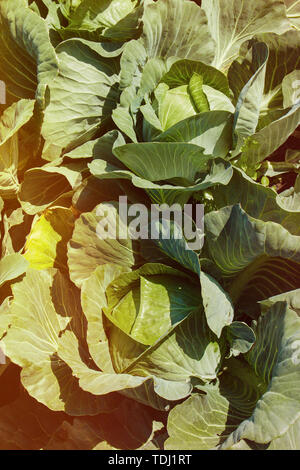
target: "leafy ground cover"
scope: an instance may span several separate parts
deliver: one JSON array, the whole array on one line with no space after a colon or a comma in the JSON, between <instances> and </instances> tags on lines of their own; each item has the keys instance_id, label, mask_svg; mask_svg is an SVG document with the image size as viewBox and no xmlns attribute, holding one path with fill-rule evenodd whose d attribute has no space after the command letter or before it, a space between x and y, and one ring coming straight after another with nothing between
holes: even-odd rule
<instances>
[{"instance_id":1,"label":"leafy ground cover","mask_svg":"<svg viewBox=\"0 0 300 470\"><path fill-rule=\"evenodd\" d=\"M300 449L300 165L299 138L300 108L300 0L96 0L0 0L0 80L7 99L0 106L0 348L0 449L197 449ZM129 204L153 204L204 205L204 243L201 249L187 249L187 239L178 237L176 222L169 221L169 237L164 239L161 226L156 240L99 236L98 228L104 217L127 232L128 226L120 215L119 196L126 196Z\"/></svg>"}]
</instances>

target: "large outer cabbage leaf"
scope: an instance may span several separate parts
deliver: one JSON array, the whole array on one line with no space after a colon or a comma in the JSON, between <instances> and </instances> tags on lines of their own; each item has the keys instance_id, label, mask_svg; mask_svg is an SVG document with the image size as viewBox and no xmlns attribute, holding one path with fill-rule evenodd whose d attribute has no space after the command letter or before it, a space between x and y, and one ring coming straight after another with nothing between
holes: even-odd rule
<instances>
[{"instance_id":1,"label":"large outer cabbage leaf","mask_svg":"<svg viewBox=\"0 0 300 470\"><path fill-rule=\"evenodd\" d=\"M83 391L72 374L69 366L57 356L59 337L69 324L74 331L83 329L83 319L78 294L67 279L56 270L48 270L38 271L29 268L23 281L13 286L14 299L9 310L11 326L2 341L8 356L15 363L22 367L21 378L22 383L31 396L54 411L65 411L72 415L91 415L110 410L116 403L116 398L100 399Z\"/></svg>"},{"instance_id":2,"label":"large outer cabbage leaf","mask_svg":"<svg viewBox=\"0 0 300 470\"><path fill-rule=\"evenodd\" d=\"M94 160L89 166L91 173L101 179L129 179L138 188L146 189L152 199L156 203L166 202L171 205L175 202L185 204L194 192L208 188L218 183L226 185L230 181L232 174L231 164L220 158L215 158L211 155L204 155L202 148L194 144L189 144L181 142L152 142L154 143L129 144L115 148L114 153L121 162L129 167L131 171L120 169L100 159ZM151 166L147 163L151 160Z\"/></svg>"},{"instance_id":3,"label":"large outer cabbage leaf","mask_svg":"<svg viewBox=\"0 0 300 470\"><path fill-rule=\"evenodd\" d=\"M211 256L217 265L224 278L231 278L229 293L232 300L236 303L242 295L247 297L253 296L261 300L275 294L295 288L299 282L300 242L299 236L292 235L280 225L273 222L265 222L250 218L239 206L235 205L226 207L220 210L209 213L206 217L206 229L208 248Z\"/></svg>"}]
</instances>

